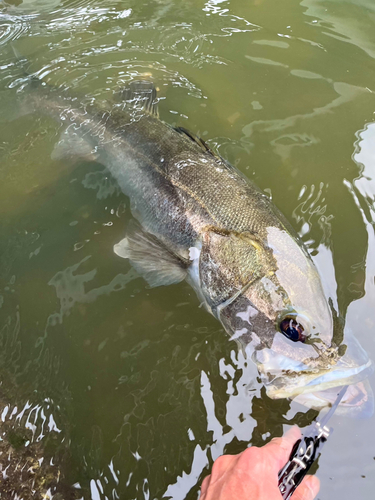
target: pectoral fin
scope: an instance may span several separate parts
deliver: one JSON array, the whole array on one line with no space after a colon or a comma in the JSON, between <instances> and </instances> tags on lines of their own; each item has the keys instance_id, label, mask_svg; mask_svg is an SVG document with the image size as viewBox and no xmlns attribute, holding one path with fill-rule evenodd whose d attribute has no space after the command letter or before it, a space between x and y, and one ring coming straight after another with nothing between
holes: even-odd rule
<instances>
[{"instance_id":1,"label":"pectoral fin","mask_svg":"<svg viewBox=\"0 0 375 500\"><path fill-rule=\"evenodd\" d=\"M135 269L147 282L152 287L177 283L185 279L187 272L187 264L181 259L167 248L154 236L144 231L138 226L132 224L128 231L127 236L114 246L114 251L119 257L127 258Z\"/></svg>"}]
</instances>

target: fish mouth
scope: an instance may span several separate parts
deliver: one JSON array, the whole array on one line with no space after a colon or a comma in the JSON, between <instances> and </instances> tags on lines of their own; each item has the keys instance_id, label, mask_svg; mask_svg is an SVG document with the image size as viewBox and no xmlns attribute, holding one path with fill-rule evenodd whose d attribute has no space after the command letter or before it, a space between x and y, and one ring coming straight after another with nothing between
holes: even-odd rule
<instances>
[{"instance_id":1,"label":"fish mouth","mask_svg":"<svg viewBox=\"0 0 375 500\"><path fill-rule=\"evenodd\" d=\"M339 415L363 418L367 418L372 416L374 412L374 396L368 379L349 386L348 387L344 396L337 408L335 413ZM300 394L294 398L294 401L305 406L319 411L328 406L332 406L336 400L338 391L340 387L309 393Z\"/></svg>"},{"instance_id":2,"label":"fish mouth","mask_svg":"<svg viewBox=\"0 0 375 500\"><path fill-rule=\"evenodd\" d=\"M292 348L289 352L272 349L264 349L260 351L254 351L252 356L258 367L259 372L269 397L273 399L290 398L310 408L320 409L331 405L339 387L346 385L351 387L340 406L340 413L367 414L374 412L374 407L372 391L367 379L374 369L372 362L355 337L348 332L345 336L346 352L334 363L328 364L323 368L317 364L311 364L295 357Z\"/></svg>"},{"instance_id":3,"label":"fish mouth","mask_svg":"<svg viewBox=\"0 0 375 500\"><path fill-rule=\"evenodd\" d=\"M284 372L277 376L271 381L265 381L267 393L272 399L288 398L297 396L301 394L316 392L320 392L346 385L353 385L367 378L373 371L373 363L369 359L366 364L356 367L349 368L340 366L340 361L336 367L326 370L319 371L318 373L314 370L303 369L302 366L300 371L288 373Z\"/></svg>"}]
</instances>

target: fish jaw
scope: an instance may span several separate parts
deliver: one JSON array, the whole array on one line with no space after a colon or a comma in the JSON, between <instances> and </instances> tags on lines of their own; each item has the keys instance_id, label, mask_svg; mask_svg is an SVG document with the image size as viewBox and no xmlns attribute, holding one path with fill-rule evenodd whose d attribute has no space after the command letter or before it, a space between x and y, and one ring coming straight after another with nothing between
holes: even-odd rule
<instances>
[{"instance_id":1,"label":"fish jaw","mask_svg":"<svg viewBox=\"0 0 375 500\"><path fill-rule=\"evenodd\" d=\"M368 379L367 379L348 387L344 397L338 406L335 412L337 415L355 418L368 418L372 416L374 412L374 395ZM314 409L319 411L326 407L334 404L339 387L335 387L334 389L301 394L292 399L297 403L301 404L306 407Z\"/></svg>"},{"instance_id":2,"label":"fish jaw","mask_svg":"<svg viewBox=\"0 0 375 500\"><path fill-rule=\"evenodd\" d=\"M292 398L309 407L318 409L331 404L330 395L330 390L346 385L357 385L358 399L354 396L354 388L351 393L352 404L343 402L340 409L345 408L357 413L373 411L372 392L368 383L360 385L374 370L373 362L369 358L367 354L353 335L347 331L344 341L347 346L345 354L332 364L324 367L309 366L308 362L304 363L293 359L291 350L291 357L272 349L265 348L258 351L254 350L251 357L256 363L268 395L271 399Z\"/></svg>"},{"instance_id":3,"label":"fish jaw","mask_svg":"<svg viewBox=\"0 0 375 500\"><path fill-rule=\"evenodd\" d=\"M366 363L358 367L347 369L338 367L331 370L311 371L301 369L301 372L295 372L295 374L290 374L290 379L288 384L284 380L280 381L281 377L277 377L270 382L264 381L267 391L268 396L274 399L287 398L297 396L301 394L313 393L339 387L345 385L355 384L367 378L373 371L373 364L370 359Z\"/></svg>"}]
</instances>

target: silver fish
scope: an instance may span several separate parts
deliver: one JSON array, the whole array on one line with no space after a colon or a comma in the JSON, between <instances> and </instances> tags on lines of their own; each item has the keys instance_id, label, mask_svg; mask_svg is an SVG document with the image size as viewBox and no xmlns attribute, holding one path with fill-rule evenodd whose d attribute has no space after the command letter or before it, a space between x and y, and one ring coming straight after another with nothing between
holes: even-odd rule
<instances>
[{"instance_id":1,"label":"silver fish","mask_svg":"<svg viewBox=\"0 0 375 500\"><path fill-rule=\"evenodd\" d=\"M264 193L226 161L213 152L203 141L182 128L173 128L158 118L155 87L149 82L134 82L125 90L121 104L97 110L92 107L79 107L79 99L62 99L55 90L47 90L33 79L30 85L36 87L28 101L33 108L47 113L69 124L54 153L57 158L67 154L90 155L106 166L130 200L132 214L137 222L129 225L125 237L113 247L116 254L128 260L151 287L176 283L187 279L208 311L220 321L227 332L256 364L269 398L295 398L310 407L320 408L330 403L330 389L343 385L356 384L339 407L355 413L373 412L372 393L366 378L372 370L372 362L353 335L341 327L332 305L327 301L318 272L309 254L294 229Z\"/></svg>"}]
</instances>

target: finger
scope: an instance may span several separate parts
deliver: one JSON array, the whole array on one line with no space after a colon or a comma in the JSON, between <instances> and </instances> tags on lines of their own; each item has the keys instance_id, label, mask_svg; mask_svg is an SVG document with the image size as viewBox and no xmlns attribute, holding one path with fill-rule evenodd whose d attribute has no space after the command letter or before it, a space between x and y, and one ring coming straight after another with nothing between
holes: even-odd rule
<instances>
[{"instance_id":1,"label":"finger","mask_svg":"<svg viewBox=\"0 0 375 500\"><path fill-rule=\"evenodd\" d=\"M289 459L292 448L296 441L301 438L301 431L297 426L293 426L283 437L275 438L270 441L263 449L267 454L272 455L274 459L274 463L278 470L282 468L286 463Z\"/></svg>"},{"instance_id":2,"label":"finger","mask_svg":"<svg viewBox=\"0 0 375 500\"><path fill-rule=\"evenodd\" d=\"M293 495L293 500L313 500L319 492L320 487L320 483L319 479L315 476L310 476L305 477L301 484L297 488Z\"/></svg>"},{"instance_id":3,"label":"finger","mask_svg":"<svg viewBox=\"0 0 375 500\"><path fill-rule=\"evenodd\" d=\"M211 475L209 475L204 478L204 479L201 486L201 496L203 496L206 492L210 483L211 477Z\"/></svg>"}]
</instances>

